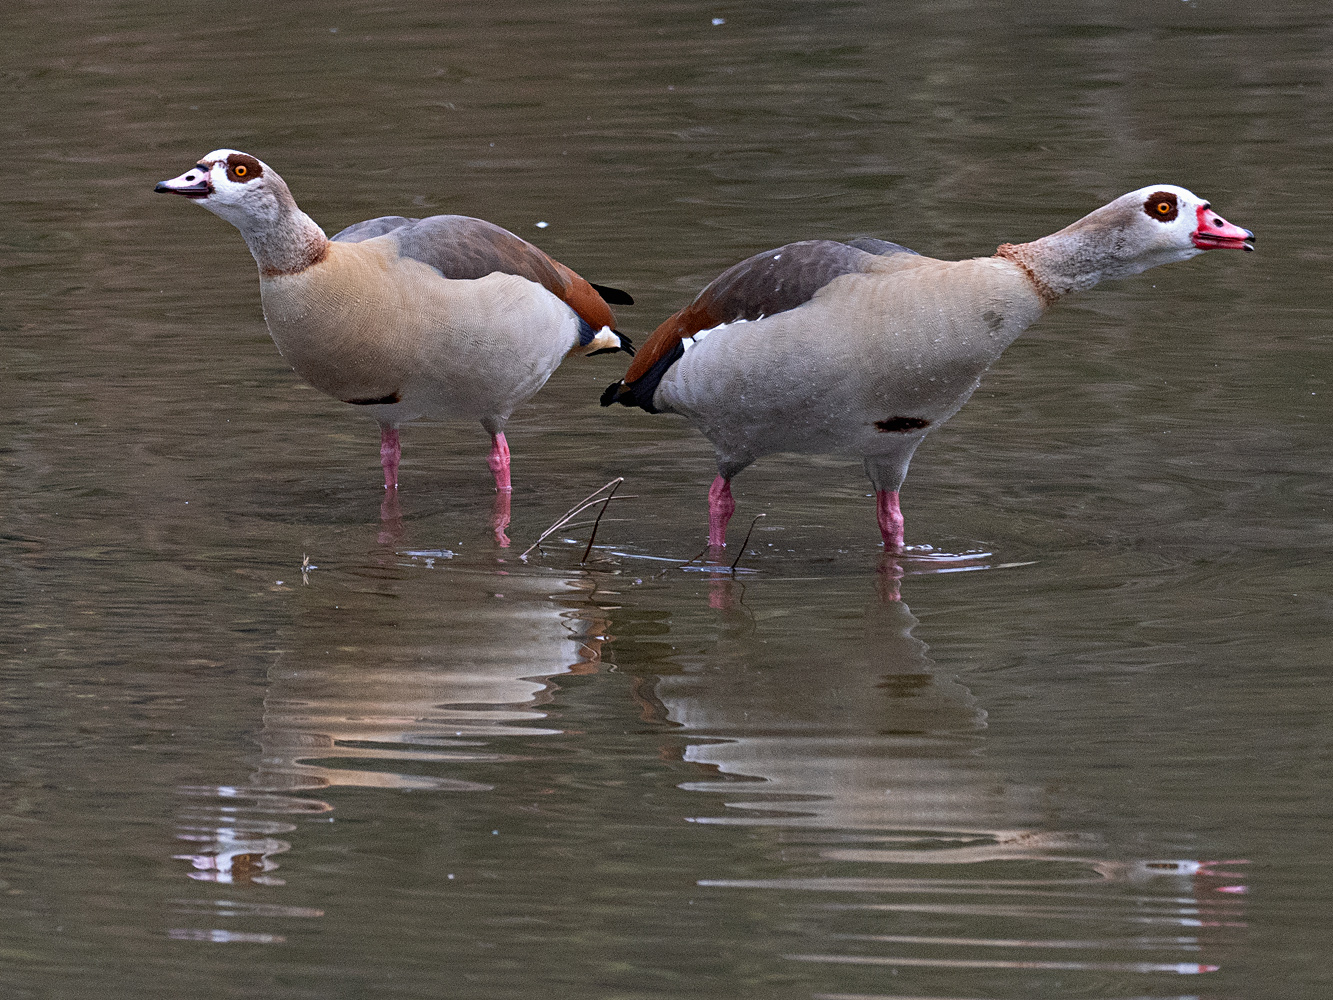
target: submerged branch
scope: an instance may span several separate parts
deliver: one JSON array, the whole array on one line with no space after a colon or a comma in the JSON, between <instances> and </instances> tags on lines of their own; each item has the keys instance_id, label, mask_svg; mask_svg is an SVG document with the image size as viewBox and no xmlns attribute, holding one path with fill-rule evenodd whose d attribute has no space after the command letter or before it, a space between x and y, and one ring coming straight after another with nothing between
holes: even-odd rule
<instances>
[{"instance_id":1,"label":"submerged branch","mask_svg":"<svg viewBox=\"0 0 1333 1000\"><path fill-rule=\"evenodd\" d=\"M615 498L615 492L623 481L623 477L615 480L594 521L592 531L584 552L580 560L580 565L586 563L594 543L598 528L602 518L611 500Z\"/></svg>"},{"instance_id":2,"label":"submerged branch","mask_svg":"<svg viewBox=\"0 0 1333 1000\"><path fill-rule=\"evenodd\" d=\"M746 547L756 524L759 519L766 517L766 514L760 513L754 517L745 537L740 546L736 558L730 566L730 571L734 573L744 553Z\"/></svg>"}]
</instances>

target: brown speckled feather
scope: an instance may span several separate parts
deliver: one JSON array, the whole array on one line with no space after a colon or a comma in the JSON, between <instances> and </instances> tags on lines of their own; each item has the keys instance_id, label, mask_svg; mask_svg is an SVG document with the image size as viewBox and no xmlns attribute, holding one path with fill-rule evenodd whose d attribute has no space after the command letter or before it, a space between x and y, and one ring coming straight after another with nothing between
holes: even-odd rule
<instances>
[{"instance_id":1,"label":"brown speckled feather","mask_svg":"<svg viewBox=\"0 0 1333 1000\"><path fill-rule=\"evenodd\" d=\"M418 220L391 216L361 222L341 231L332 238L335 242L356 242L387 235L396 242L400 255L425 263L452 279L476 279L497 272L521 276L541 285L568 305L595 330L616 325L614 314L592 285L572 270L550 257L538 248L503 228L481 220L463 216L441 215Z\"/></svg>"}]
</instances>

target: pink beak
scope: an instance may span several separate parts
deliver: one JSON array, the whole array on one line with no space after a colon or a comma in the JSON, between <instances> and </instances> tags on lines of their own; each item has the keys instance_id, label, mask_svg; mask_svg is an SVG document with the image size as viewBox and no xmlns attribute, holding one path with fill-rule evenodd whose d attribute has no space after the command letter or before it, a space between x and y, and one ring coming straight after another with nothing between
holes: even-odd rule
<instances>
[{"instance_id":1,"label":"pink beak","mask_svg":"<svg viewBox=\"0 0 1333 1000\"><path fill-rule=\"evenodd\" d=\"M1210 205L1204 204L1197 209L1198 228L1192 235L1193 244L1202 250L1225 248L1231 248L1252 251L1255 237L1251 231L1233 225L1211 210Z\"/></svg>"},{"instance_id":2,"label":"pink beak","mask_svg":"<svg viewBox=\"0 0 1333 1000\"><path fill-rule=\"evenodd\" d=\"M157 183L154 190L158 193L176 193L193 199L205 198L213 192L209 177L209 169L203 164L199 164L177 177Z\"/></svg>"}]
</instances>

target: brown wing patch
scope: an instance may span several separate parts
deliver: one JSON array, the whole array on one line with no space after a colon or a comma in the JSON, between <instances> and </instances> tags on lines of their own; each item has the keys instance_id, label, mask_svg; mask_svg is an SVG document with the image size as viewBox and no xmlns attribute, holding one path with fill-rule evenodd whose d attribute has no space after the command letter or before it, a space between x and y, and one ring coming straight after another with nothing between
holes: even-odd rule
<instances>
[{"instance_id":1,"label":"brown wing patch","mask_svg":"<svg viewBox=\"0 0 1333 1000\"><path fill-rule=\"evenodd\" d=\"M726 270L685 307L664 321L640 348L624 379L627 385L645 376L661 359L675 351L683 339L699 331L743 319L752 320L791 310L809 301L823 287L840 275L863 272L875 255L831 240L797 242L753 256Z\"/></svg>"},{"instance_id":2,"label":"brown wing patch","mask_svg":"<svg viewBox=\"0 0 1333 1000\"><path fill-rule=\"evenodd\" d=\"M540 282L564 301L586 322L596 331L606 326L614 330L616 323L615 316L606 302L592 285L571 269L549 257L534 247L528 247L555 267L562 280L562 290L558 290L545 282Z\"/></svg>"},{"instance_id":3,"label":"brown wing patch","mask_svg":"<svg viewBox=\"0 0 1333 1000\"><path fill-rule=\"evenodd\" d=\"M460 216L435 216L420 220L387 217L357 224L339 233L334 239L343 242L355 242L381 235L391 234L397 242L400 254L434 267L446 277L454 279L477 279L496 272L518 275L538 283L570 306L581 318L595 329L615 326L615 315L593 286L571 269L553 259L533 245L504 229L482 220Z\"/></svg>"}]
</instances>

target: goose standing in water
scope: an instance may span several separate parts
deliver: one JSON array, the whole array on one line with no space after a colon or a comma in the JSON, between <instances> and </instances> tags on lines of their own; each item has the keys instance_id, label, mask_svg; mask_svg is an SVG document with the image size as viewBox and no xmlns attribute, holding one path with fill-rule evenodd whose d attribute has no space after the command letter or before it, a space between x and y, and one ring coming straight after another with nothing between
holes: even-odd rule
<instances>
[{"instance_id":1,"label":"goose standing in water","mask_svg":"<svg viewBox=\"0 0 1333 1000\"><path fill-rule=\"evenodd\" d=\"M1220 217L1207 202L1182 187L1158 184L1126 194L1058 232L1030 243L1001 245L993 256L953 262L927 258L896 244L875 240L797 242L756 255L726 270L690 303L659 326L641 348L623 380L608 387L601 401L684 415L709 439L717 452L718 474L709 491L709 544L721 548L734 506L729 480L761 456L781 452L859 455L876 492L878 521L886 551L901 551L904 537L899 492L913 454L926 435L957 412L978 386L983 373L1048 306L1070 293L1219 248L1253 249L1254 235Z\"/></svg>"},{"instance_id":2,"label":"goose standing in water","mask_svg":"<svg viewBox=\"0 0 1333 1000\"><path fill-rule=\"evenodd\" d=\"M267 164L244 152L219 148L178 177L157 183L155 191L188 197L238 227L258 265L263 312L273 341L298 375L327 394L368 411L381 428L381 462L390 505L397 489L400 454L399 425L418 416L478 419L492 440L489 462L497 488L496 537L503 542L511 483L509 450L503 431L512 411L535 394L567 355L633 350L629 339L615 331L615 318L607 303L632 304L628 294L592 284L516 235L479 219L448 215L417 219L389 216L355 224L331 238L299 208L282 178Z\"/></svg>"}]
</instances>

